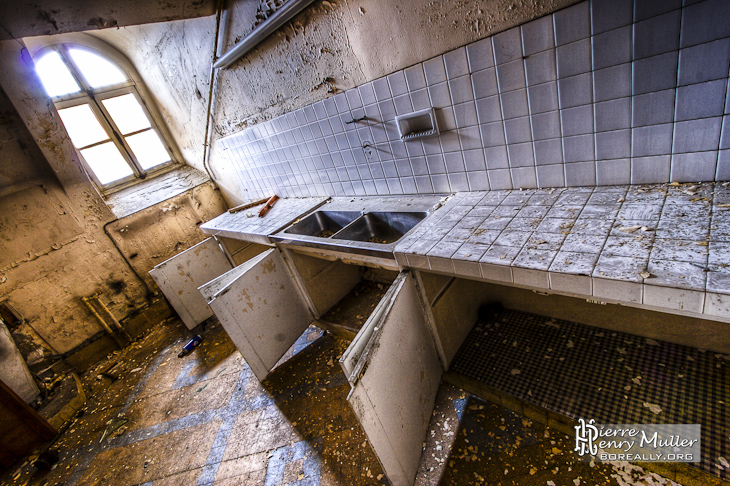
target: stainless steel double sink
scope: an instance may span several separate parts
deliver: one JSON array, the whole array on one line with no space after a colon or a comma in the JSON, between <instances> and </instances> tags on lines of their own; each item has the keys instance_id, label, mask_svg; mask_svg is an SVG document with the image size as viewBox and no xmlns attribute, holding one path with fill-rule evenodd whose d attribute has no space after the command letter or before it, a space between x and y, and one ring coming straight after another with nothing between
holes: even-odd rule
<instances>
[{"instance_id":1,"label":"stainless steel double sink","mask_svg":"<svg viewBox=\"0 0 730 486\"><path fill-rule=\"evenodd\" d=\"M304 246L356 254L393 259L393 250L398 241L412 230L437 207L441 196L406 196L400 197L365 198L334 198L319 209L302 218L270 238L276 241L295 246Z\"/></svg>"}]
</instances>

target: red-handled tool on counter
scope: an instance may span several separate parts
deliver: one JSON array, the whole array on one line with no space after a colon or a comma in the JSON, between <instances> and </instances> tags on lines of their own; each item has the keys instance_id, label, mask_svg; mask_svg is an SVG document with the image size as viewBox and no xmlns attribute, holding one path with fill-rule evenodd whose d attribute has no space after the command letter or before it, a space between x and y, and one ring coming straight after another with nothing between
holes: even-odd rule
<instances>
[{"instance_id":1,"label":"red-handled tool on counter","mask_svg":"<svg viewBox=\"0 0 730 486\"><path fill-rule=\"evenodd\" d=\"M273 195L266 203L261 209L258 214L258 217L264 217L268 211L272 208L275 203L279 198L277 195Z\"/></svg>"}]
</instances>

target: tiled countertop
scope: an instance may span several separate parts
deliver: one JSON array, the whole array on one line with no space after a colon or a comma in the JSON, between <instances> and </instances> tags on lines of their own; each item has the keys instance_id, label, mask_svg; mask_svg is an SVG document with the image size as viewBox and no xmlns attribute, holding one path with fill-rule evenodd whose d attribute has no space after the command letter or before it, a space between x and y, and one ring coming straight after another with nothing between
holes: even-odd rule
<instances>
[{"instance_id":1,"label":"tiled countertop","mask_svg":"<svg viewBox=\"0 0 730 486\"><path fill-rule=\"evenodd\" d=\"M541 190L522 190L458 193L395 247L396 260L401 266L565 293L596 299L706 315L710 318L730 318L730 186L726 183L690 185L611 186Z\"/></svg>"},{"instance_id":2,"label":"tiled countertop","mask_svg":"<svg viewBox=\"0 0 730 486\"><path fill-rule=\"evenodd\" d=\"M265 216L260 219L257 215L263 204L249 209L233 213L226 212L200 226L204 233L213 235L233 238L263 244L272 244L268 237L292 223L293 221L323 204L329 198L325 197L310 197L306 198L288 198L278 200Z\"/></svg>"}]
</instances>

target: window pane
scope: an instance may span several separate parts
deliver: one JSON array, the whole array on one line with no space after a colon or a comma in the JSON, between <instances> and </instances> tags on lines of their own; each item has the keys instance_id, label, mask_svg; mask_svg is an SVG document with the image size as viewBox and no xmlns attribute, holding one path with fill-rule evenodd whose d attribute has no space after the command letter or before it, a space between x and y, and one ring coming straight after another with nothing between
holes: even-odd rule
<instances>
[{"instance_id":1,"label":"window pane","mask_svg":"<svg viewBox=\"0 0 730 486\"><path fill-rule=\"evenodd\" d=\"M71 48L69 54L84 77L89 86L93 88L99 88L121 83L127 81L127 77L116 65L104 58L87 50Z\"/></svg>"},{"instance_id":2,"label":"window pane","mask_svg":"<svg viewBox=\"0 0 730 486\"><path fill-rule=\"evenodd\" d=\"M100 124L95 115L88 104L84 104L69 108L61 109L58 112L74 145L78 148L80 148L105 140L109 139L109 135Z\"/></svg>"},{"instance_id":3,"label":"window pane","mask_svg":"<svg viewBox=\"0 0 730 486\"><path fill-rule=\"evenodd\" d=\"M51 51L43 56L35 63L37 72L42 82L47 93L51 97L60 96L81 91L79 86L62 60L57 51Z\"/></svg>"},{"instance_id":4,"label":"window pane","mask_svg":"<svg viewBox=\"0 0 730 486\"><path fill-rule=\"evenodd\" d=\"M121 179L125 177L133 175L133 172L113 142L109 142L86 149L80 151L86 161L99 180L101 184L107 184Z\"/></svg>"},{"instance_id":5,"label":"window pane","mask_svg":"<svg viewBox=\"0 0 730 486\"><path fill-rule=\"evenodd\" d=\"M121 96L102 100L102 103L109 113L114 122L122 133L126 134L151 127L151 125L140 104L132 93Z\"/></svg>"},{"instance_id":6,"label":"window pane","mask_svg":"<svg viewBox=\"0 0 730 486\"><path fill-rule=\"evenodd\" d=\"M147 169L151 168L171 160L170 156L161 141L157 133L153 130L149 130L126 138L127 142L134 153L138 161L142 168Z\"/></svg>"}]
</instances>

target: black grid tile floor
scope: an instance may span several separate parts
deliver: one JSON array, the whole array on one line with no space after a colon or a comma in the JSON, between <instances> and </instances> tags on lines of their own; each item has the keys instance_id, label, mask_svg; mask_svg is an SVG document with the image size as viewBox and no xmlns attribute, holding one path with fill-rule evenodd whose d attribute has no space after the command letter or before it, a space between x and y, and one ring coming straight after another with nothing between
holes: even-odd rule
<instances>
[{"instance_id":1,"label":"black grid tile floor","mask_svg":"<svg viewBox=\"0 0 730 486\"><path fill-rule=\"evenodd\" d=\"M454 359L450 370L523 400L572 418L594 419L599 423L702 423L702 462L693 465L726 480L730 479L730 468L724 466L730 458L730 356L580 324L512 310L502 310L489 319L477 322Z\"/></svg>"}]
</instances>

